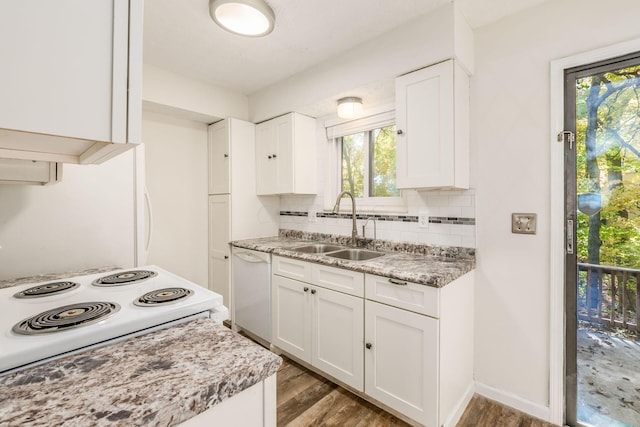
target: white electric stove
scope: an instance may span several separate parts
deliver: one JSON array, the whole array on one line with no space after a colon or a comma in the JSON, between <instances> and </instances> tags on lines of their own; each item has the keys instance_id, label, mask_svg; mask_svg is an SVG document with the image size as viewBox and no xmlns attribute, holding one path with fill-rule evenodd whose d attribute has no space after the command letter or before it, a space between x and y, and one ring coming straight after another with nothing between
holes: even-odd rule
<instances>
[{"instance_id":1,"label":"white electric stove","mask_svg":"<svg viewBox=\"0 0 640 427\"><path fill-rule=\"evenodd\" d=\"M210 317L219 322L228 318L228 309L223 305L222 296L155 266L148 266L32 284L28 284L0 289L0 369L0 375L11 372L56 358L90 349L201 317Z\"/></svg>"}]
</instances>

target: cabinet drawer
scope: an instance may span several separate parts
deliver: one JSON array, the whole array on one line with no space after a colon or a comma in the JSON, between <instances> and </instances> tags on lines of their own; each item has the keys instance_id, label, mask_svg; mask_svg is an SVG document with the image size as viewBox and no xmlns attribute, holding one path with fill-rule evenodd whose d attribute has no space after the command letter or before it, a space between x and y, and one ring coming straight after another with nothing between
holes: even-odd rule
<instances>
[{"instance_id":1,"label":"cabinet drawer","mask_svg":"<svg viewBox=\"0 0 640 427\"><path fill-rule=\"evenodd\" d=\"M287 258L277 256L273 256L273 274L282 276L306 282L311 283L312 277L311 269L314 264L308 262Z\"/></svg>"},{"instance_id":2,"label":"cabinet drawer","mask_svg":"<svg viewBox=\"0 0 640 427\"><path fill-rule=\"evenodd\" d=\"M356 272L317 264L313 264L311 272L312 283L319 286L356 296L360 297L364 297L364 273Z\"/></svg>"},{"instance_id":3,"label":"cabinet drawer","mask_svg":"<svg viewBox=\"0 0 640 427\"><path fill-rule=\"evenodd\" d=\"M439 317L439 289L432 287L413 283L374 275L367 274L365 278L365 298L371 300L376 301L418 313L434 317Z\"/></svg>"}]
</instances>

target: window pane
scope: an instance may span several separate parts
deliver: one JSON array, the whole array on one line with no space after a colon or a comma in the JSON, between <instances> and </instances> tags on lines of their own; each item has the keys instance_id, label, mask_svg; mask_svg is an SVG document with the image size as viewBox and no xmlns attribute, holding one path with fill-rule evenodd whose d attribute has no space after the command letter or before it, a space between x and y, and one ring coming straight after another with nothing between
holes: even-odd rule
<instances>
[{"instance_id":1,"label":"window pane","mask_svg":"<svg viewBox=\"0 0 640 427\"><path fill-rule=\"evenodd\" d=\"M395 197L400 196L400 192L396 187L396 153L395 126L389 126L371 131L372 146L373 150L370 192L370 197Z\"/></svg>"},{"instance_id":2,"label":"window pane","mask_svg":"<svg viewBox=\"0 0 640 427\"><path fill-rule=\"evenodd\" d=\"M349 191L356 197L364 197L365 155L364 141L365 137L364 132L342 137L342 178L341 189Z\"/></svg>"}]
</instances>

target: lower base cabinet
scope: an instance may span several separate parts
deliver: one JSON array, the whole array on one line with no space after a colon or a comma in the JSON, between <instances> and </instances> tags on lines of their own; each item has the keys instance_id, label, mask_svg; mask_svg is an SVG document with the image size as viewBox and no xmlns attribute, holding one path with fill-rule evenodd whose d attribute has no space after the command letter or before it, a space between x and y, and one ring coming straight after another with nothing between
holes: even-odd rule
<instances>
[{"instance_id":1,"label":"lower base cabinet","mask_svg":"<svg viewBox=\"0 0 640 427\"><path fill-rule=\"evenodd\" d=\"M274 275L272 279L272 343L286 352L314 366L355 389L363 392L363 328L364 304L362 299L280 276Z\"/></svg>"},{"instance_id":2,"label":"lower base cabinet","mask_svg":"<svg viewBox=\"0 0 640 427\"><path fill-rule=\"evenodd\" d=\"M437 288L366 274L275 256L272 280L272 345L301 360L391 409L426 427L455 426L473 394L473 326L474 277L471 271L441 288Z\"/></svg>"},{"instance_id":3,"label":"lower base cabinet","mask_svg":"<svg viewBox=\"0 0 640 427\"><path fill-rule=\"evenodd\" d=\"M437 426L438 378L438 320L430 317L367 300L365 306L365 393L388 406L427 426Z\"/></svg>"}]
</instances>

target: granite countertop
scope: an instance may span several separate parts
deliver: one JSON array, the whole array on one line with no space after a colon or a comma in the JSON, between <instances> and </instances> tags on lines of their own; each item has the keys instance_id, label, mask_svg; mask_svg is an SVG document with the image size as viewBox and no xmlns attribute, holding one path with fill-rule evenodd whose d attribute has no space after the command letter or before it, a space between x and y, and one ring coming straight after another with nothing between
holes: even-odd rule
<instances>
[{"instance_id":1,"label":"granite countertop","mask_svg":"<svg viewBox=\"0 0 640 427\"><path fill-rule=\"evenodd\" d=\"M175 425L188 419L276 373L282 360L276 355L209 319L199 319L100 348L52 361L45 364L0 377L0 427L61 425L82 426L130 426L134 425L165 426Z\"/></svg>"},{"instance_id":2,"label":"granite countertop","mask_svg":"<svg viewBox=\"0 0 640 427\"><path fill-rule=\"evenodd\" d=\"M435 287L443 287L475 268L475 251L471 249L422 245L417 245L387 242L377 245L374 249L382 251L386 255L367 261L354 261L332 258L325 255L296 252L290 249L307 244L318 243L318 240L304 239L309 234L288 235L279 236L235 241L231 244L236 247L260 251L282 256L373 274ZM326 242L344 244L345 241L324 235ZM294 238L302 235L303 239Z\"/></svg>"},{"instance_id":3,"label":"granite countertop","mask_svg":"<svg viewBox=\"0 0 640 427\"><path fill-rule=\"evenodd\" d=\"M102 273L120 269L120 267L114 266L108 266L78 271L71 271L64 273L54 273L11 279L0 280L0 288L4 288L26 284L57 280L78 276Z\"/></svg>"}]
</instances>

